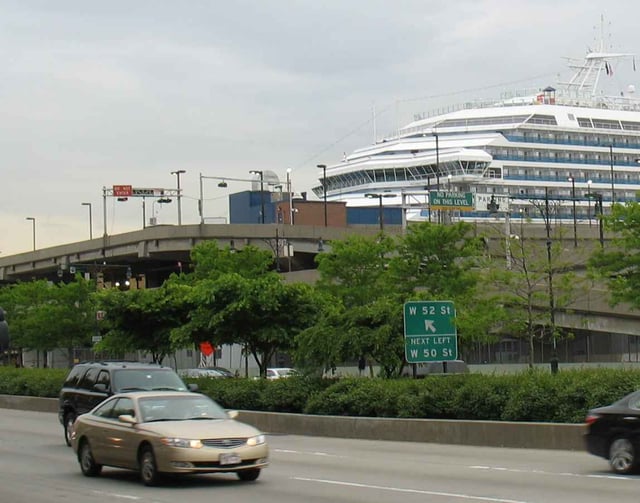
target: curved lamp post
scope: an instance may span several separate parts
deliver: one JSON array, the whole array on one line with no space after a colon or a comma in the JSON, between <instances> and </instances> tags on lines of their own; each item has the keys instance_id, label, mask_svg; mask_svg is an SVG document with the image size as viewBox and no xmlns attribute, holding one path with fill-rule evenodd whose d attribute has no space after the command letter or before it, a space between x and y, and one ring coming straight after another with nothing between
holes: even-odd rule
<instances>
[{"instance_id":1,"label":"curved lamp post","mask_svg":"<svg viewBox=\"0 0 640 503\"><path fill-rule=\"evenodd\" d=\"M324 215L324 225L326 228L328 224L327 203L327 194L326 171L326 165L322 164L318 164L317 167L323 170L323 193Z\"/></svg>"},{"instance_id":2,"label":"curved lamp post","mask_svg":"<svg viewBox=\"0 0 640 503\"><path fill-rule=\"evenodd\" d=\"M88 206L89 222L90 240L94 239L93 238L92 227L92 204L87 202L84 202L80 204L83 206Z\"/></svg>"},{"instance_id":3,"label":"curved lamp post","mask_svg":"<svg viewBox=\"0 0 640 503\"><path fill-rule=\"evenodd\" d=\"M36 221L35 217L26 217L26 220L28 220L32 222L33 247L33 251L37 250L36 249Z\"/></svg>"},{"instance_id":4,"label":"curved lamp post","mask_svg":"<svg viewBox=\"0 0 640 503\"><path fill-rule=\"evenodd\" d=\"M180 179L180 175L186 173L186 171L184 170L176 170L178 171L173 171L170 173L176 175L177 179L177 199L178 219L178 223L179 227L182 223L181 204L181 192Z\"/></svg>"},{"instance_id":5,"label":"curved lamp post","mask_svg":"<svg viewBox=\"0 0 640 503\"><path fill-rule=\"evenodd\" d=\"M576 210L576 205L575 182L575 178L571 176L567 179L572 183L572 194L573 214L573 218L574 240L574 247L577 247L577 233Z\"/></svg>"},{"instance_id":6,"label":"curved lamp post","mask_svg":"<svg viewBox=\"0 0 640 503\"><path fill-rule=\"evenodd\" d=\"M384 228L384 217L382 199L385 198L396 197L396 194L386 193L365 193L365 197L372 199L378 198L379 204L379 221L380 231L382 232Z\"/></svg>"}]
</instances>

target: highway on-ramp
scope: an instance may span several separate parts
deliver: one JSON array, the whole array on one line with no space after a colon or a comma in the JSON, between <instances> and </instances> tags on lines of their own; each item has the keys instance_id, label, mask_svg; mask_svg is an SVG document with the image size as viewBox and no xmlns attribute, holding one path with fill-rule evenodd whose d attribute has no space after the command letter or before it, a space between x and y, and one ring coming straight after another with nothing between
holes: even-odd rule
<instances>
[{"instance_id":1,"label":"highway on-ramp","mask_svg":"<svg viewBox=\"0 0 640 503\"><path fill-rule=\"evenodd\" d=\"M165 503L258 502L262 503L339 502L359 503L396 502L411 503L415 502L568 503L638 502L640 477L623 477L610 474L606 461L578 451L513 449L457 446L436 444L343 439L270 434L271 464L255 483L242 483L233 475L203 475L171 479L161 486L152 488L143 486L134 472L105 468L101 477L87 478L81 474L72 450L64 445L62 430L55 414L7 409L0 409L0 503L76 503L115 502Z\"/></svg>"}]
</instances>

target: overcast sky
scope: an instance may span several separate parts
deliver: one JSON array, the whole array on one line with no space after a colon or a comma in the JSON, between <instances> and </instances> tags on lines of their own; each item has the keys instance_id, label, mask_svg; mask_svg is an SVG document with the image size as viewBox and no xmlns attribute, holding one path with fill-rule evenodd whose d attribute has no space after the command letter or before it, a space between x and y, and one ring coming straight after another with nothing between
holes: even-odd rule
<instances>
[{"instance_id":1,"label":"overcast sky","mask_svg":"<svg viewBox=\"0 0 640 503\"><path fill-rule=\"evenodd\" d=\"M373 142L372 110L377 110L376 130L379 138L413 119L413 114L482 97L499 97L504 90L555 85L559 74L567 78L563 57L582 57L598 36L601 15L605 15L609 46L617 51L640 52L639 1L517 0L261 0L148 0L0 0L0 133L0 254L4 256L32 250L32 216L36 219L37 248L85 240L89 237L88 203L92 204L94 238L104 233L102 188L124 183L143 188L176 188L175 170L186 170L180 179L183 190L182 223L197 223L200 175L249 179L251 169L272 170L284 181L289 167L295 192L309 191L318 179L317 164L337 164L344 154ZM107 198L108 234L125 232L142 228L142 200L133 198L124 204ZM227 216L227 194L251 188L248 182L230 182L225 190L215 180L203 179L205 215L212 224ZM147 200L146 217L154 215L161 224L177 224L177 203L162 205ZM616 68L610 83L625 88L632 83L640 90L640 77L628 68Z\"/></svg>"}]
</instances>

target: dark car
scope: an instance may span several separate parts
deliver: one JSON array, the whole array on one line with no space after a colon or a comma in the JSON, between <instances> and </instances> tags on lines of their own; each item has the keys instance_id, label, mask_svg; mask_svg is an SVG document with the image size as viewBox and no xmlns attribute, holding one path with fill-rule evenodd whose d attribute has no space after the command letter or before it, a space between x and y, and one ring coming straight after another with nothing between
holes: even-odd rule
<instances>
[{"instance_id":1,"label":"dark car","mask_svg":"<svg viewBox=\"0 0 640 503\"><path fill-rule=\"evenodd\" d=\"M640 391L636 391L610 405L590 410L586 418L587 431L585 437L587 452L608 459L612 470L619 474L627 474L636 472L640 465Z\"/></svg>"},{"instance_id":2,"label":"dark car","mask_svg":"<svg viewBox=\"0 0 640 503\"><path fill-rule=\"evenodd\" d=\"M74 366L67 376L59 395L59 406L58 417L64 429L64 434L66 445L71 445L70 436L72 427L76 417L91 410L97 405L114 394L130 391L146 391L161 390L176 391L197 390L197 385L186 385L172 368L148 363L121 361L102 361L81 363Z\"/></svg>"}]
</instances>

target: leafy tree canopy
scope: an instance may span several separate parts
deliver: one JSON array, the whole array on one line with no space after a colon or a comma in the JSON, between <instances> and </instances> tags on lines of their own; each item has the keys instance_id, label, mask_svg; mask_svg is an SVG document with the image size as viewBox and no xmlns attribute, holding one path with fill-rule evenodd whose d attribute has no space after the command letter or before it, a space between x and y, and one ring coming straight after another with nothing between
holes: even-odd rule
<instances>
[{"instance_id":1,"label":"leafy tree canopy","mask_svg":"<svg viewBox=\"0 0 640 503\"><path fill-rule=\"evenodd\" d=\"M610 246L595 253L589 263L593 271L600 277L605 279L611 293L611 301L613 305L626 302L634 309L640 308L640 202L629 202L625 204L615 204L612 209L612 213L604 217L605 227L613 231L615 236Z\"/></svg>"}]
</instances>

